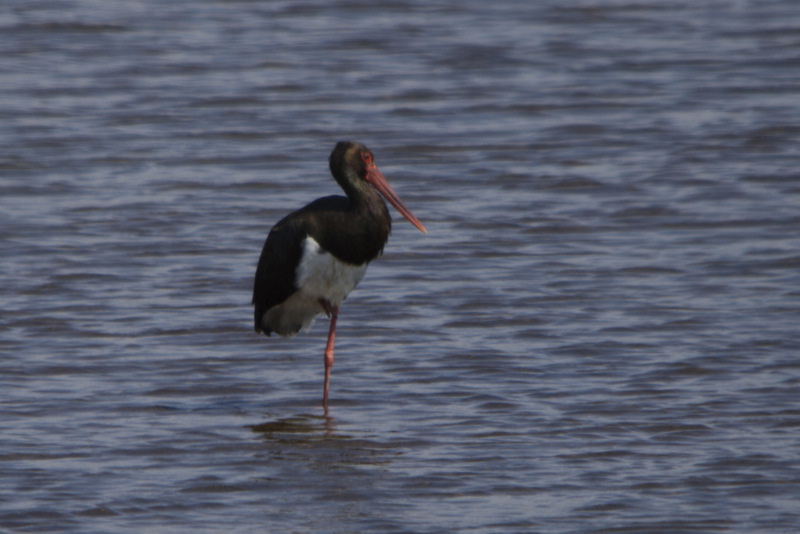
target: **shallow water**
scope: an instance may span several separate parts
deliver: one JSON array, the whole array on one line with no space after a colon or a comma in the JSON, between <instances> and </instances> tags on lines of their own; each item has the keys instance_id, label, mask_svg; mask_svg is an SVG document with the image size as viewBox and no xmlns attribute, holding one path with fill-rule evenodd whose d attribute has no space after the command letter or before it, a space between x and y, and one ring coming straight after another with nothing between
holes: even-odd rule
<instances>
[{"instance_id":1,"label":"shallow water","mask_svg":"<svg viewBox=\"0 0 800 534\"><path fill-rule=\"evenodd\" d=\"M800 523L800 173L799 14L793 2L466 1L328 2L41 2L10 1L0 16L0 170L0 421L0 529L4 532L608 532L793 532ZM269 227L290 210L338 190L326 168L334 142L348 137L370 145L382 171L430 232L424 236L398 216L386 251L341 309L328 417L320 406L326 320L292 341L256 336L251 329L250 284Z\"/></svg>"}]
</instances>

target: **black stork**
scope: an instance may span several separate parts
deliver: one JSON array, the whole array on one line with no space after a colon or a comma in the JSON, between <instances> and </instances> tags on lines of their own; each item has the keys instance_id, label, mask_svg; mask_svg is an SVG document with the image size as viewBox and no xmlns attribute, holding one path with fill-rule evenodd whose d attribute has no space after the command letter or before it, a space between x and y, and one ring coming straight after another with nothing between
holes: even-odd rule
<instances>
[{"instance_id":1,"label":"black stork","mask_svg":"<svg viewBox=\"0 0 800 534\"><path fill-rule=\"evenodd\" d=\"M362 279L370 262L381 255L391 230L391 217L381 194L409 221L424 234L428 232L393 190L375 164L373 154L365 145L355 142L338 142L329 159L330 172L347 195L320 198L285 217L272 228L262 249L255 276L253 298L255 331L269 336L273 332L288 338L309 329L318 315L325 313L331 320L324 357L325 368L323 406L327 412L327 404L336 324L341 303Z\"/></svg>"}]
</instances>

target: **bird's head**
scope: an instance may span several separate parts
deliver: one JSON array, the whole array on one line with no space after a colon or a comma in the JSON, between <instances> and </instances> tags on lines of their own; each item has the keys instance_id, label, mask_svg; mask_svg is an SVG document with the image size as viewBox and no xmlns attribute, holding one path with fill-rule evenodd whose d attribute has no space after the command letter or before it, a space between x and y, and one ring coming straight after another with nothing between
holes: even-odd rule
<instances>
[{"instance_id":1,"label":"bird's head","mask_svg":"<svg viewBox=\"0 0 800 534\"><path fill-rule=\"evenodd\" d=\"M358 195L364 183L373 187L387 200L410 222L423 233L428 233L423 225L399 197L376 166L373 153L364 144L348 141L342 141L337 144L330 157L329 161L331 173L349 196Z\"/></svg>"}]
</instances>

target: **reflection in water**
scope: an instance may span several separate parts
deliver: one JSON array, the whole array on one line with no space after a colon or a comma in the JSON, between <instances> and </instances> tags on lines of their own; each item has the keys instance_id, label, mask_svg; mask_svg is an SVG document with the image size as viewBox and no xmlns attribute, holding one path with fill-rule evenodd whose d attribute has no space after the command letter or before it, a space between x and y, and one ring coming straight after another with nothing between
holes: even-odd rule
<instances>
[{"instance_id":1,"label":"reflection in water","mask_svg":"<svg viewBox=\"0 0 800 534\"><path fill-rule=\"evenodd\" d=\"M307 461L314 466L324 465L329 469L340 469L346 465L349 469L388 464L390 453L394 448L391 444L368 439L345 433L335 427L334 418L329 416L299 415L249 426L252 432L261 436L266 450L271 452L273 460Z\"/></svg>"},{"instance_id":2,"label":"reflection in water","mask_svg":"<svg viewBox=\"0 0 800 534\"><path fill-rule=\"evenodd\" d=\"M390 490L386 484L392 458L398 454L391 445L345 434L336 429L332 418L328 416L300 415L261 423L248 427L262 438L262 446L254 456L252 467L265 474L256 475L272 500L271 507L276 507L275 499L292 507L302 504L308 515L303 515L301 522L306 520L311 531L327 531L331 526L323 519L328 513L349 521L358 521L367 531L390 531L396 523L376 502L387 499Z\"/></svg>"},{"instance_id":3,"label":"reflection in water","mask_svg":"<svg viewBox=\"0 0 800 534\"><path fill-rule=\"evenodd\" d=\"M296 441L301 440L304 435L309 439L319 439L321 434L325 437L330 437L333 433L334 429L333 418L327 414L323 416L309 415L302 415L271 421L249 426L250 429L255 433L261 434L266 440L283 441ZM289 440L288 436L295 437Z\"/></svg>"}]
</instances>

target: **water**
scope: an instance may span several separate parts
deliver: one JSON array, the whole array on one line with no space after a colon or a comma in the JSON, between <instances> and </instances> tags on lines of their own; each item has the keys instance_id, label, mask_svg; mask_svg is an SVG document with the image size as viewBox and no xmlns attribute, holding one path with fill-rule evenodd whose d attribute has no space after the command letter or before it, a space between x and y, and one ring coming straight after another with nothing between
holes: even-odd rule
<instances>
[{"instance_id":1,"label":"water","mask_svg":"<svg viewBox=\"0 0 800 534\"><path fill-rule=\"evenodd\" d=\"M245 2L128 2L10 0L0 15L0 296L0 532L643 532L795 532L800 522L800 107L800 14L791 0L708 2L549 1ZM424 236L396 215L391 242L341 309L328 418L320 407L326 320L292 341L255 336L251 328L250 290L260 248L270 226L291 209L338 190L327 172L327 156L337 140L350 138L370 145L384 174L430 232Z\"/></svg>"}]
</instances>

